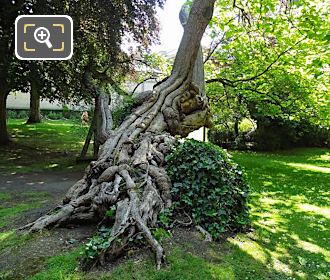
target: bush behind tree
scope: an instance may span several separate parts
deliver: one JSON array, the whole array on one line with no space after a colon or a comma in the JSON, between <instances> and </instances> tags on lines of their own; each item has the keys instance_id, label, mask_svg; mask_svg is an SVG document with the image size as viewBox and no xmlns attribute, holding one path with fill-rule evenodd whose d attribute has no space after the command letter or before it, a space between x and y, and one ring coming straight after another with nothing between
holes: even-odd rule
<instances>
[{"instance_id":1,"label":"bush behind tree","mask_svg":"<svg viewBox=\"0 0 330 280\"><path fill-rule=\"evenodd\" d=\"M235 138L235 134L233 130L221 126L217 126L208 131L208 138L210 142L223 148L242 150L250 149L254 150L269 151L284 149L288 149L296 147L330 147L330 128L319 125L313 124L308 121L304 120L299 121L283 119L278 119L264 118L255 131L245 132L240 132L239 136Z\"/></svg>"}]
</instances>

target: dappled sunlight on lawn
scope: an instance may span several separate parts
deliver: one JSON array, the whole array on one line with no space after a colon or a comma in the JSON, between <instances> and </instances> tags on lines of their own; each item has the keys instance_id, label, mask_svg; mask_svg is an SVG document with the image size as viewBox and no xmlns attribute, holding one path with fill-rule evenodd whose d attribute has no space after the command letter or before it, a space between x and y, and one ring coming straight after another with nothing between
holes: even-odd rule
<instances>
[{"instance_id":1,"label":"dappled sunlight on lawn","mask_svg":"<svg viewBox=\"0 0 330 280\"><path fill-rule=\"evenodd\" d=\"M3 242L12 235L15 233L12 231L7 231L5 232L1 232L0 235L0 244Z\"/></svg>"},{"instance_id":2,"label":"dappled sunlight on lawn","mask_svg":"<svg viewBox=\"0 0 330 280\"><path fill-rule=\"evenodd\" d=\"M330 262L330 251L323 248L317 245L307 241L302 240L298 237L299 236L294 234L290 236L296 241L296 246L312 253L318 253L324 256L326 261L329 262Z\"/></svg>"},{"instance_id":3,"label":"dappled sunlight on lawn","mask_svg":"<svg viewBox=\"0 0 330 280\"><path fill-rule=\"evenodd\" d=\"M16 171L22 173L34 171L53 170L63 170L67 169L74 170L82 170L86 164L76 164L76 160L83 146L88 127L81 127L80 123L67 120L56 120L52 121L46 120L41 123L33 125L26 125L25 120L8 120L9 130L13 139L13 143L6 147L0 147L0 154L4 156L0 158L0 172ZM91 151L87 154L90 155Z\"/></svg>"},{"instance_id":4,"label":"dappled sunlight on lawn","mask_svg":"<svg viewBox=\"0 0 330 280\"><path fill-rule=\"evenodd\" d=\"M235 153L234 157L247 171L252 190L250 204L254 231L252 236L240 235L230 241L256 260L275 270L295 279L330 279L330 175L330 168L324 167L320 160L327 159L328 150L317 150L317 156L305 155L300 153L287 155L272 155L268 153L266 159L263 154L241 153ZM304 161L307 157L309 161L307 165Z\"/></svg>"},{"instance_id":5,"label":"dappled sunlight on lawn","mask_svg":"<svg viewBox=\"0 0 330 280\"><path fill-rule=\"evenodd\" d=\"M314 205L308 204L299 204L298 207L300 210L308 212L313 212L313 214L323 215L325 218L330 219L330 207L319 207Z\"/></svg>"},{"instance_id":6,"label":"dappled sunlight on lawn","mask_svg":"<svg viewBox=\"0 0 330 280\"><path fill-rule=\"evenodd\" d=\"M312 165L299 163L287 163L287 165L291 166L298 169L307 170L316 171L314 172L330 173L330 168L317 166L316 165Z\"/></svg>"}]
</instances>

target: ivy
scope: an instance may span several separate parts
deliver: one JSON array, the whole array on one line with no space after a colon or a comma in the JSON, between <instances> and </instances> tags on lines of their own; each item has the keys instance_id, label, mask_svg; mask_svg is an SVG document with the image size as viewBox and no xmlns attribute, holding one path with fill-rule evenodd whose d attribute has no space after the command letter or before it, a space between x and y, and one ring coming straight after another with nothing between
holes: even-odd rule
<instances>
[{"instance_id":1,"label":"ivy","mask_svg":"<svg viewBox=\"0 0 330 280\"><path fill-rule=\"evenodd\" d=\"M110 246L111 228L101 227L98 231L96 235L93 236L90 240L85 246L84 251L82 252L84 259L88 260L97 258L100 254L101 252L105 250Z\"/></svg>"},{"instance_id":2,"label":"ivy","mask_svg":"<svg viewBox=\"0 0 330 280\"><path fill-rule=\"evenodd\" d=\"M228 153L213 144L200 142L193 140L188 140L183 143L178 145L170 155L166 157L167 163L167 170L172 182L172 194L176 207L184 210L192 219L194 223L200 225L210 233L214 239L219 239L221 235L226 232L235 232L244 231L249 225L247 201L249 188L244 177L242 170L231 159ZM169 222L163 217L164 223Z\"/></svg>"}]
</instances>

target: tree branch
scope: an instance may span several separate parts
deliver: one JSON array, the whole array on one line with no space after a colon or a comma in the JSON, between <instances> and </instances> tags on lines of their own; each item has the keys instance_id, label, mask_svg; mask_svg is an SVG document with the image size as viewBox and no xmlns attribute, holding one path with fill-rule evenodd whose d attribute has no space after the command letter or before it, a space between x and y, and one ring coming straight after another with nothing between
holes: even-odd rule
<instances>
[{"instance_id":1,"label":"tree branch","mask_svg":"<svg viewBox=\"0 0 330 280\"><path fill-rule=\"evenodd\" d=\"M279 59L285 54L291 50L300 43L306 38L306 36L304 37L298 41L293 45L287 49L283 51L279 54L278 55L275 60L268 65L263 71L256 75L249 78L244 79L240 79L233 81L227 79L221 78L214 78L206 81L206 83L210 83L219 82L223 84L224 85L225 84L229 86L235 87L235 84L242 82L246 82L254 80L260 77L270 70L273 65L278 62Z\"/></svg>"},{"instance_id":2,"label":"tree branch","mask_svg":"<svg viewBox=\"0 0 330 280\"><path fill-rule=\"evenodd\" d=\"M156 79L156 77L154 76L150 76L152 77L149 77L138 83L135 87L132 92L132 94L134 94L136 90L137 90L139 86L143 84L145 82L149 80Z\"/></svg>"},{"instance_id":3,"label":"tree branch","mask_svg":"<svg viewBox=\"0 0 330 280\"><path fill-rule=\"evenodd\" d=\"M212 49L211 46L212 48L212 44L211 44L209 52L207 56L204 61L204 64L211 58L213 54L219 46L223 41L226 35L226 33L224 32L222 37L221 38L215 45ZM225 24L225 25L229 24L229 23L237 18L237 16L236 16L232 18L226 23Z\"/></svg>"}]
</instances>

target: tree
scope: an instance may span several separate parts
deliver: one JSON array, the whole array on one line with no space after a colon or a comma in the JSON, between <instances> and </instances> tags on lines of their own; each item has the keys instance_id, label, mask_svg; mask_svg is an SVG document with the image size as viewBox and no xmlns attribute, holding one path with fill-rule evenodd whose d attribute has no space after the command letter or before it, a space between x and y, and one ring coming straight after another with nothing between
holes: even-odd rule
<instances>
[{"instance_id":1,"label":"tree","mask_svg":"<svg viewBox=\"0 0 330 280\"><path fill-rule=\"evenodd\" d=\"M57 99L62 101L76 102L82 100L90 101L93 97L82 81L88 63L93 61L94 65L90 68L111 77L113 86L127 70L131 64L131 56L121 49L125 36L131 37L139 49L157 40L157 21L155 17L156 7L163 5L164 0L141 1L137 0L131 1L114 1L101 0L71 1L67 2L59 0L47 1L43 0L33 1L18 1L7 1L1 5L0 16L0 38L1 44L0 49L1 53L0 62L0 145L8 143L9 139L6 124L6 99L11 90L24 88L25 92L32 87L40 85L48 84L52 87L40 87L40 96L49 98L51 100ZM67 14L73 18L74 24L75 49L73 57L69 61L55 62L51 61L37 62L23 62L16 59L14 55L14 21L19 14L35 14Z\"/></svg>"},{"instance_id":2,"label":"tree","mask_svg":"<svg viewBox=\"0 0 330 280\"><path fill-rule=\"evenodd\" d=\"M265 1L253 0L237 0L216 2L216 15L212 21L209 33L212 39L205 64L208 88L208 95L211 100L212 107L219 124L229 123L233 124L239 122L244 118L250 117L259 122L283 120L308 121L316 125L329 126L328 118L325 113L329 108L329 90L327 86L329 74L328 46L329 42L329 11L330 7L328 1L292 1L285 1L269 0Z\"/></svg>"},{"instance_id":3,"label":"tree","mask_svg":"<svg viewBox=\"0 0 330 280\"><path fill-rule=\"evenodd\" d=\"M213 14L214 0L197 0L192 3L190 14L184 30L184 34L170 76L154 87L153 91L142 99L139 104L120 126L109 134L105 143L102 147L98 160L90 164L83 178L74 185L67 193L62 205L49 214L26 226L31 231L35 231L74 220L80 220L97 219L103 222L107 220L105 216L107 210L115 207L115 218L111 221L112 229L108 244L100 258L101 263L108 256L117 256L135 234L141 232L156 254L157 268L161 265L164 258L164 252L162 247L152 235L150 228L156 223L159 213L171 205L170 181L164 168L164 160L175 140L173 136L178 135L185 136L192 131L210 123L209 107L204 91L193 82L194 67L200 46L200 42L206 28Z\"/></svg>"},{"instance_id":4,"label":"tree","mask_svg":"<svg viewBox=\"0 0 330 280\"><path fill-rule=\"evenodd\" d=\"M0 16L0 54L1 52L0 60L0 145L9 143L10 139L7 131L6 116L6 103L7 97L11 89L11 83L10 85L9 75L10 65L12 61L13 57L14 47L13 37L14 31L14 26L13 24L17 15L18 11L16 7L10 6L7 4L1 3Z\"/></svg>"}]
</instances>

